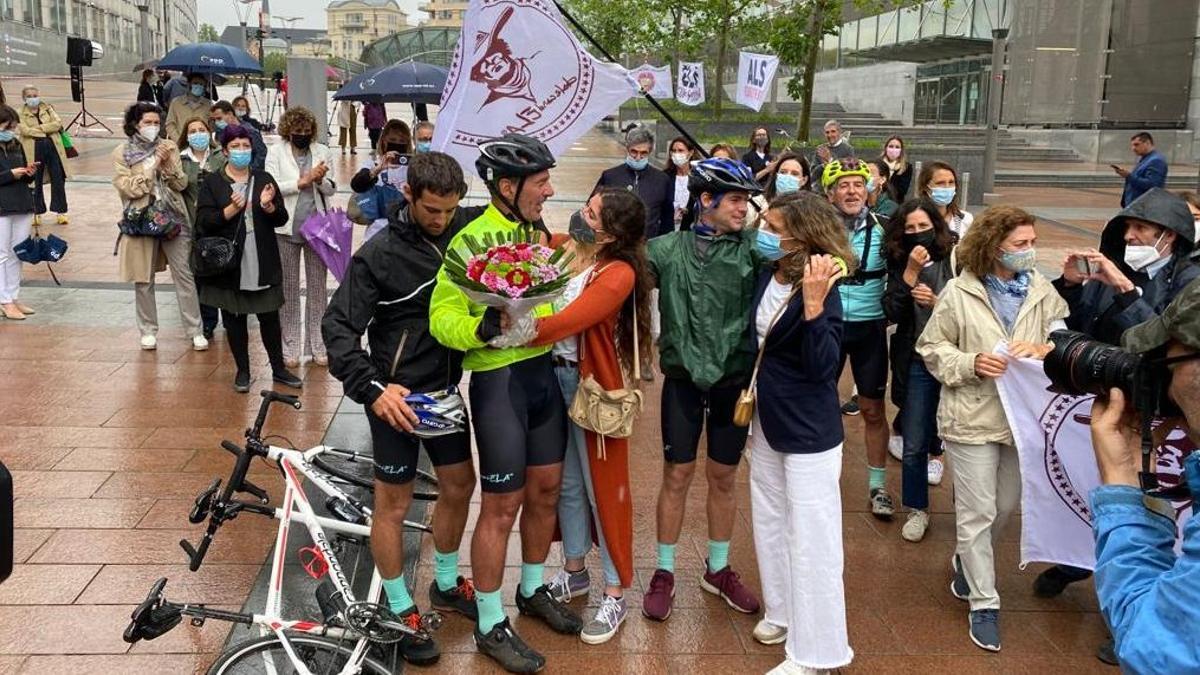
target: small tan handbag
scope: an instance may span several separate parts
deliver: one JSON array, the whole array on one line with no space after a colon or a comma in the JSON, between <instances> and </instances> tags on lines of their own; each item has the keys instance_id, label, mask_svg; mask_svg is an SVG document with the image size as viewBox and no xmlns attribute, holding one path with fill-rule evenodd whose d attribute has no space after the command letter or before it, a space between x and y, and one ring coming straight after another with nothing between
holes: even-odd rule
<instances>
[{"instance_id":1,"label":"small tan handbag","mask_svg":"<svg viewBox=\"0 0 1200 675\"><path fill-rule=\"evenodd\" d=\"M748 427L753 419L756 403L756 383L760 365L764 354L767 337L798 292L802 289L802 285L797 284L784 302L771 319L767 332L764 336L757 355L750 382L747 388L743 389L736 402L732 420L735 425L741 427Z\"/></svg>"},{"instance_id":2,"label":"small tan handbag","mask_svg":"<svg viewBox=\"0 0 1200 675\"><path fill-rule=\"evenodd\" d=\"M634 422L643 409L643 393L635 387L606 390L590 375L581 381L568 412L572 421L580 427L600 436L599 459L606 459L604 437L627 438L632 435ZM635 288L634 295L634 382L640 382L641 378ZM584 347L583 335L579 335L579 349L581 360Z\"/></svg>"}]
</instances>

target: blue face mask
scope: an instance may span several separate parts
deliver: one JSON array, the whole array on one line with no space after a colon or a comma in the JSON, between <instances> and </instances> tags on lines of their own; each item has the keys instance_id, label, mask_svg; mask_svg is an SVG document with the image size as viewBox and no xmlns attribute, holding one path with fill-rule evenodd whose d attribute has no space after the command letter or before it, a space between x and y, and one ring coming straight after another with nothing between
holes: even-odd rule
<instances>
[{"instance_id":1,"label":"blue face mask","mask_svg":"<svg viewBox=\"0 0 1200 675\"><path fill-rule=\"evenodd\" d=\"M956 188L952 187L933 187L930 191L931 198L934 203L940 206L947 206L954 202L956 192Z\"/></svg>"},{"instance_id":2,"label":"blue face mask","mask_svg":"<svg viewBox=\"0 0 1200 675\"><path fill-rule=\"evenodd\" d=\"M228 126L228 122L222 119L218 119L220 120L215 121L214 126L217 131L222 131Z\"/></svg>"},{"instance_id":3,"label":"blue face mask","mask_svg":"<svg viewBox=\"0 0 1200 675\"><path fill-rule=\"evenodd\" d=\"M775 178L775 186L777 194L785 194L798 191L800 188L800 178L789 174L778 173Z\"/></svg>"},{"instance_id":4,"label":"blue face mask","mask_svg":"<svg viewBox=\"0 0 1200 675\"><path fill-rule=\"evenodd\" d=\"M866 184L866 189L868 194L874 193L876 186L876 182L874 178L869 178Z\"/></svg>"},{"instance_id":5,"label":"blue face mask","mask_svg":"<svg viewBox=\"0 0 1200 675\"><path fill-rule=\"evenodd\" d=\"M188 142L191 148L198 150L202 150L207 149L210 145L210 138L208 132L193 132L188 135Z\"/></svg>"},{"instance_id":6,"label":"blue face mask","mask_svg":"<svg viewBox=\"0 0 1200 675\"><path fill-rule=\"evenodd\" d=\"M1033 270L1036 265L1036 248L1031 248L1020 251L1002 251L999 260L1004 267L1013 272L1028 272Z\"/></svg>"},{"instance_id":7,"label":"blue face mask","mask_svg":"<svg viewBox=\"0 0 1200 675\"><path fill-rule=\"evenodd\" d=\"M26 99L26 105L30 108L35 108L39 107L40 103L40 97L30 97Z\"/></svg>"},{"instance_id":8,"label":"blue face mask","mask_svg":"<svg viewBox=\"0 0 1200 675\"><path fill-rule=\"evenodd\" d=\"M781 249L781 244L782 238L778 235L762 229L757 230L755 244L757 249L763 257L770 261L778 261L790 253Z\"/></svg>"},{"instance_id":9,"label":"blue face mask","mask_svg":"<svg viewBox=\"0 0 1200 675\"><path fill-rule=\"evenodd\" d=\"M248 167L251 161L252 151L244 149L239 149L228 151L229 161L235 168L241 169Z\"/></svg>"},{"instance_id":10,"label":"blue face mask","mask_svg":"<svg viewBox=\"0 0 1200 675\"><path fill-rule=\"evenodd\" d=\"M15 136L14 132L10 130L0 130L0 142L6 143L13 140Z\"/></svg>"},{"instance_id":11,"label":"blue face mask","mask_svg":"<svg viewBox=\"0 0 1200 675\"><path fill-rule=\"evenodd\" d=\"M193 96L198 97L204 96L206 88L204 84L192 84L190 87L190 92Z\"/></svg>"},{"instance_id":12,"label":"blue face mask","mask_svg":"<svg viewBox=\"0 0 1200 675\"><path fill-rule=\"evenodd\" d=\"M429 141L417 141L415 146L416 152L421 153L426 153L431 151L432 147L432 143Z\"/></svg>"},{"instance_id":13,"label":"blue face mask","mask_svg":"<svg viewBox=\"0 0 1200 675\"><path fill-rule=\"evenodd\" d=\"M625 164L634 171L640 171L646 169L649 163L649 159L647 158L635 159L629 156L625 157Z\"/></svg>"}]
</instances>

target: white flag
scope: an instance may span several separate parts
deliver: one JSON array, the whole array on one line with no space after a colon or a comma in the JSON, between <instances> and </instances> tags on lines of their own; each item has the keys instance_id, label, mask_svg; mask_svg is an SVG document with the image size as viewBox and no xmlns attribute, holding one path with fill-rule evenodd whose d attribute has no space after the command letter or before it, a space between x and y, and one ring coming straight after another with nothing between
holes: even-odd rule
<instances>
[{"instance_id":1,"label":"white flag","mask_svg":"<svg viewBox=\"0 0 1200 675\"><path fill-rule=\"evenodd\" d=\"M769 96L769 87L773 85L773 77L778 66L779 60L777 56L759 54L748 52L740 52L738 77L735 102L748 107L758 112Z\"/></svg>"},{"instance_id":2,"label":"white flag","mask_svg":"<svg viewBox=\"0 0 1200 675\"><path fill-rule=\"evenodd\" d=\"M668 99L673 98L672 82L670 66L655 67L648 64L644 64L630 71L642 91L658 99Z\"/></svg>"},{"instance_id":3,"label":"white flag","mask_svg":"<svg viewBox=\"0 0 1200 675\"><path fill-rule=\"evenodd\" d=\"M1053 393L1040 361L1029 359L1013 360L997 383L1007 418L1018 448L1022 478L1022 508L1021 563L1050 562L1091 569L1095 567L1095 550L1089 494L1101 482L1090 436L1090 418L1093 396L1077 397ZM1164 487L1177 485L1181 479L1183 459L1196 448L1181 430L1170 434L1158 453L1157 470L1160 482ZM1177 523L1181 528L1191 515L1191 502L1174 504L1178 510Z\"/></svg>"},{"instance_id":4,"label":"white flag","mask_svg":"<svg viewBox=\"0 0 1200 675\"><path fill-rule=\"evenodd\" d=\"M676 87L676 99L684 105L695 106L705 102L705 88L703 62L679 62L678 81Z\"/></svg>"},{"instance_id":5,"label":"white flag","mask_svg":"<svg viewBox=\"0 0 1200 675\"><path fill-rule=\"evenodd\" d=\"M560 14L551 0L471 0L442 97L432 148L452 155L471 174L481 141L510 133L522 133L542 140L556 156L567 150L573 141L639 91L636 83L625 68L595 60L563 25Z\"/></svg>"}]
</instances>

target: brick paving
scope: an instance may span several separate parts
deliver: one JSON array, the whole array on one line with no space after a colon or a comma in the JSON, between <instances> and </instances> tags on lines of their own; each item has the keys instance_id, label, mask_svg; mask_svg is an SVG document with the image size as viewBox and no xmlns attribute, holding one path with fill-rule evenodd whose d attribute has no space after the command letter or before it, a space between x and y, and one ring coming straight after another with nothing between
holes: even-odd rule
<instances>
[{"instance_id":1,"label":"brick paving","mask_svg":"<svg viewBox=\"0 0 1200 675\"><path fill-rule=\"evenodd\" d=\"M178 540L199 535L185 519L193 497L215 476L229 473L229 456L217 447L221 438L239 439L259 400L232 392L233 364L220 335L209 352L192 352L183 337L170 293L159 292L161 331L158 351L138 350L131 289L117 282L111 250L118 203L105 175L111 140L82 137L83 158L72 166L83 178L69 186L72 224L49 227L71 241L71 252L58 269L65 286L52 287L43 268L29 270L24 300L41 310L25 322L0 322L0 457L14 473L17 494L15 575L0 587L0 673L202 673L224 644L229 626L213 621L199 629L183 625L161 639L130 647L119 639L131 610L158 576L170 577L170 598L236 609L245 601L271 547L275 522L245 514L224 528L199 573L188 572ZM1042 565L1018 570L1018 522L998 547L999 589L1004 602L1004 652L984 654L967 639L965 607L948 593L948 564L954 537L950 480L931 490L932 523L925 542L910 545L899 537L901 521L879 522L868 514L861 419L846 417L847 439L842 482L848 616L855 661L845 672L882 673L1111 672L1091 656L1105 634L1090 581L1075 585L1056 601L1035 598L1029 586ZM706 537L703 518L687 518L677 555L676 613L663 625L640 617L640 597L654 566L654 500L661 471L656 384L632 447L637 579L628 594L632 614L615 640L595 648L551 633L537 622L514 619L523 636L549 656L548 673L762 673L782 660L782 647L763 647L749 637L755 618L741 615L698 589ZM1068 248L1091 244L1103 221L1098 209L1114 208L1119 195L1114 190L1013 188L1002 199L1029 208L1077 208L1088 217L1042 220L1043 265ZM321 441L342 401L340 385L322 368L305 367L304 411L275 409L268 429L305 448ZM568 155L555 177L560 193L548 214L553 227L585 197L599 168L617 161L612 137L596 132L581 142L589 148ZM495 672L474 650L467 622L450 616L438 636L445 656L433 672ZM738 513L730 560L751 589L760 586L751 537L747 471L741 470L737 490ZM89 83L89 106L103 118L118 111L128 85ZM510 543L503 597L510 603L521 563L515 536ZM431 543L426 537L414 581L420 599L431 580ZM257 462L252 479L276 497L281 493L279 478ZM687 500L690 511L701 513L705 484L698 479ZM43 87L43 99L64 100L65 81ZM265 356L251 339L256 376L266 376ZM899 494L899 464L889 459L889 489ZM548 576L562 562L556 551L548 562ZM463 573L469 575L469 549L463 546ZM585 604L595 607L599 588ZM343 178L353 165L337 168Z\"/></svg>"}]
</instances>

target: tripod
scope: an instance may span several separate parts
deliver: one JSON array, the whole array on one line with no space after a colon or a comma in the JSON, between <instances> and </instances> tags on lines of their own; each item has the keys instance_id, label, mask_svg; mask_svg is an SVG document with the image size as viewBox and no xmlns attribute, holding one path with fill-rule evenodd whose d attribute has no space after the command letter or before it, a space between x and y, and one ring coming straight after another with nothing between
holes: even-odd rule
<instances>
[{"instance_id":1,"label":"tripod","mask_svg":"<svg viewBox=\"0 0 1200 675\"><path fill-rule=\"evenodd\" d=\"M79 99L81 108L79 112L65 128L68 131L78 123L82 130L95 126L99 126L104 128L110 135L114 132L98 118L89 112L86 107L86 99L82 73L80 73L79 80Z\"/></svg>"}]
</instances>

